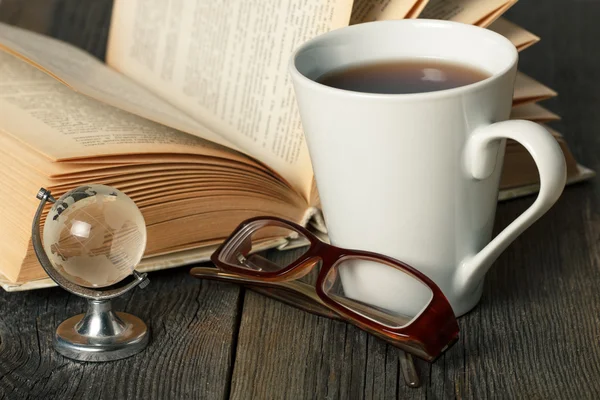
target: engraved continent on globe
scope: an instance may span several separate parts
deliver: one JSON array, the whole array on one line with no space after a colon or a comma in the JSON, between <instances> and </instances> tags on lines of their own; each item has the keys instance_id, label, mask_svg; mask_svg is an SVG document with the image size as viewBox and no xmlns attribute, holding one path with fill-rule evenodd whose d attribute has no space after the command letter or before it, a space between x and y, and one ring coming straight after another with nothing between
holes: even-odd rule
<instances>
[{"instance_id":1,"label":"engraved continent on globe","mask_svg":"<svg viewBox=\"0 0 600 400\"><path fill-rule=\"evenodd\" d=\"M146 243L146 228L144 218L135 203L123 193L111 187L103 185L88 185L79 187L67 193L58 199L49 211L43 230L43 245L51 263L60 274L71 282L87 287L105 287L115 284L131 274L143 255Z\"/></svg>"}]
</instances>

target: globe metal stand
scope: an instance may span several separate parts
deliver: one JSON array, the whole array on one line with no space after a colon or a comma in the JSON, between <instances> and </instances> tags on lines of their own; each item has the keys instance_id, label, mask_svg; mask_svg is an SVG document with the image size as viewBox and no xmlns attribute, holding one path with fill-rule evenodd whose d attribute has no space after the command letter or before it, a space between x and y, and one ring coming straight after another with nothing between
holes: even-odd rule
<instances>
[{"instance_id":1,"label":"globe metal stand","mask_svg":"<svg viewBox=\"0 0 600 400\"><path fill-rule=\"evenodd\" d=\"M143 289L150 283L146 275L133 271L134 280L120 288L105 290L90 289L71 282L62 276L52 265L42 245L40 233L40 219L46 202L54 203L55 199L51 195L50 191L43 188L36 194L40 202L32 224L32 240L35 253L46 273L62 288L73 294L88 299L88 308L85 314L79 314L64 321L58 327L53 340L54 349L64 356L75 360L84 361L100 362L117 360L131 356L141 351L147 346L149 339L149 331L145 323L137 317L127 313L112 311L111 299L119 296L138 286Z\"/></svg>"}]
</instances>

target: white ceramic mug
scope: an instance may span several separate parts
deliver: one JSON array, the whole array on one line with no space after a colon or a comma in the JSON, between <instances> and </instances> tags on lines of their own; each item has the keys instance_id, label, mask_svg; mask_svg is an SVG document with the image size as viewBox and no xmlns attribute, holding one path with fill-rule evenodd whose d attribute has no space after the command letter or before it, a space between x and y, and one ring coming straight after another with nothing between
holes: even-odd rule
<instances>
[{"instance_id":1,"label":"white ceramic mug","mask_svg":"<svg viewBox=\"0 0 600 400\"><path fill-rule=\"evenodd\" d=\"M454 22L427 20L398 20L366 23L334 30L310 40L296 50L290 62L290 69L301 118L313 166L329 236L334 245L383 253L410 264L430 277L444 292L457 315L462 315L474 307L481 298L483 278L492 263L511 242L550 208L561 195L566 179L565 159L557 142L543 127L529 121L509 120L518 55L512 43L502 36L486 29ZM492 77L469 85L435 92L410 94L372 94L336 89L315 82L321 75L337 68L364 63L432 57L469 65L488 72ZM507 137L521 143L531 154L539 170L541 184L537 199L527 210L492 240L492 234L505 146ZM368 278L385 272L373 270L355 282L391 303L413 289L400 282L393 290L387 285L384 294L375 282L385 277Z\"/></svg>"}]
</instances>

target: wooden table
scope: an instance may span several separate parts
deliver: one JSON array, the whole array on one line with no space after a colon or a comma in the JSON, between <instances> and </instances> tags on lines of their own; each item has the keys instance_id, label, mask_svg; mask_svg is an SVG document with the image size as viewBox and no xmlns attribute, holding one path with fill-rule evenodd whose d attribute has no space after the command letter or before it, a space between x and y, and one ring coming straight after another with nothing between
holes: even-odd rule
<instances>
[{"instance_id":1,"label":"wooden table","mask_svg":"<svg viewBox=\"0 0 600 400\"><path fill-rule=\"evenodd\" d=\"M0 393L5 399L38 398L80 399L84 398L199 399L360 398L480 398L569 399L600 398L600 178L594 181L569 187L556 206L503 253L487 277L483 298L478 308L460 319L461 340L433 365L418 362L423 386L415 390L405 387L399 368L399 351L347 324L313 316L234 285L194 280L185 267L151 274L151 285L116 301L116 307L142 317L152 329L153 340L146 351L129 359L105 364L75 363L55 353L50 344L57 323L84 310L84 301L56 288L22 293L0 293ZM579 161L600 172L600 55L597 42L600 36L600 1L522 0L506 16L542 37L542 41L522 54L520 69L558 91L561 96L544 104L564 117L556 126L565 135ZM112 0L0 0L0 20L67 40L102 58L105 50ZM496 231L507 225L533 201L533 197L502 203L498 208Z\"/></svg>"}]
</instances>

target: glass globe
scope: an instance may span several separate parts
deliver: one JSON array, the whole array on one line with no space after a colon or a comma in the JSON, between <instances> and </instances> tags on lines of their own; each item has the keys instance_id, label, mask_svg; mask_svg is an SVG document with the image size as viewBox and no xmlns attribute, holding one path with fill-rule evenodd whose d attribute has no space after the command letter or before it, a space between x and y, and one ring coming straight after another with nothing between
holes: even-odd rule
<instances>
[{"instance_id":1,"label":"glass globe","mask_svg":"<svg viewBox=\"0 0 600 400\"><path fill-rule=\"evenodd\" d=\"M43 230L43 247L55 269L65 278L78 285L88 287L106 287L121 281L132 272L141 259L146 245L146 226L142 214L136 205L128 196L114 188L103 185L88 185L79 187L65 194L57 200L48 213Z\"/></svg>"}]
</instances>

